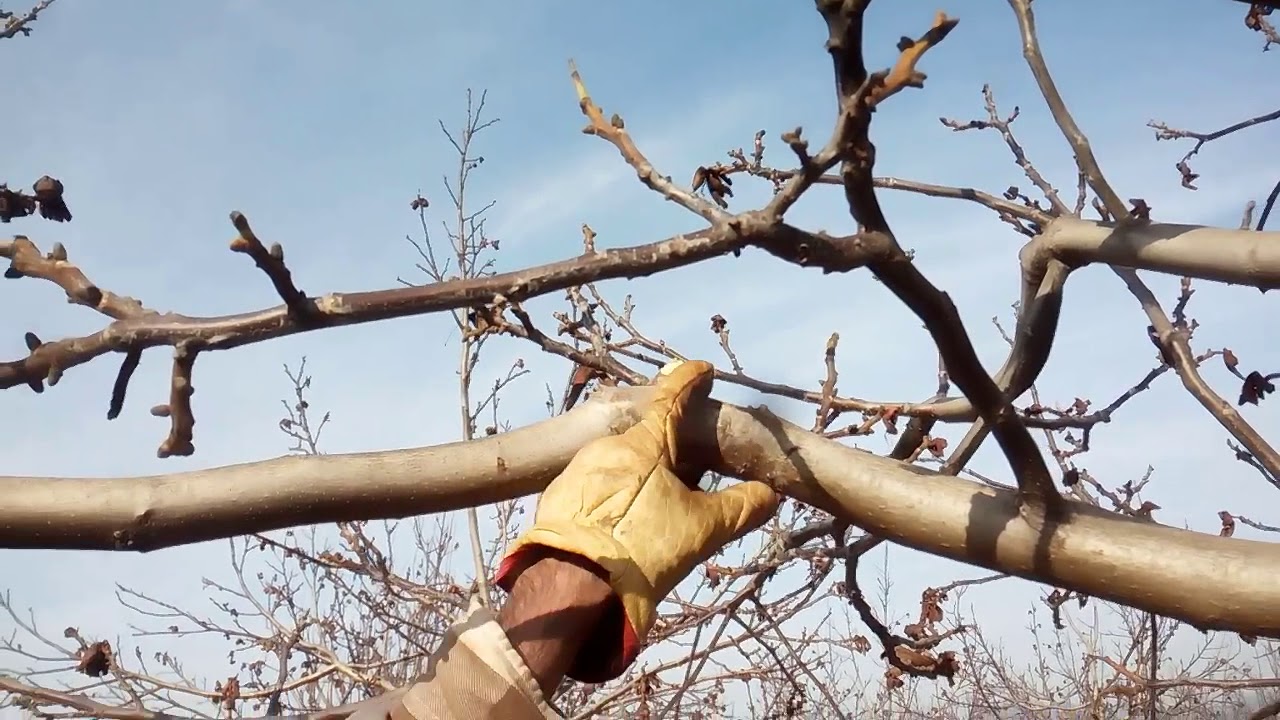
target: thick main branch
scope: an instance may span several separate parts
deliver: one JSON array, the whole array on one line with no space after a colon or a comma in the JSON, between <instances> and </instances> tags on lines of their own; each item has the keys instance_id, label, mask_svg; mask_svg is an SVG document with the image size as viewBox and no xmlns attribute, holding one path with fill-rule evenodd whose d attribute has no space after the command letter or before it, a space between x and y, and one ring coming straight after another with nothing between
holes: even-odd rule
<instances>
[{"instance_id":1,"label":"thick main branch","mask_svg":"<svg viewBox=\"0 0 1280 720\"><path fill-rule=\"evenodd\" d=\"M1070 502L1065 520L1046 530L1031 516L1019 515L1017 495L852 449L781 420L771 413L713 402L697 411L690 443L719 473L766 480L785 494L814 505L879 536L922 551L1065 588L1183 620L1198 627L1280 638L1280 612L1273 601L1280 589L1280 548L1272 544L1206 535L1137 520ZM359 519L392 518L453 510L539 492L589 440L622 430L636 421L648 388L605 389L584 405L556 418L482 440L417 449L311 457L288 457L215 469L131 479L68 479L0 477L0 547L149 551L172 546L306 524Z\"/></svg>"}]
</instances>

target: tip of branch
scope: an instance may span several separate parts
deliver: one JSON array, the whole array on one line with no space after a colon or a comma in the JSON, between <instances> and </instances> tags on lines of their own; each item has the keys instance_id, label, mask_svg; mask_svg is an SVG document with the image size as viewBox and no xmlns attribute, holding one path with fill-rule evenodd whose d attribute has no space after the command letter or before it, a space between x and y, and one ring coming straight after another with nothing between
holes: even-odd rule
<instances>
[{"instance_id":1,"label":"tip of branch","mask_svg":"<svg viewBox=\"0 0 1280 720\"><path fill-rule=\"evenodd\" d=\"M574 85L575 91L580 103L589 102L589 94L581 77L575 61L571 58L568 63L569 64L571 79Z\"/></svg>"},{"instance_id":2,"label":"tip of branch","mask_svg":"<svg viewBox=\"0 0 1280 720\"><path fill-rule=\"evenodd\" d=\"M233 251L247 253L251 252L252 246L256 244L260 245L246 217L240 211L232 211L230 214L230 219L238 234L236 238L232 240L230 247Z\"/></svg>"},{"instance_id":3,"label":"tip of branch","mask_svg":"<svg viewBox=\"0 0 1280 720\"><path fill-rule=\"evenodd\" d=\"M883 75L880 86L868 93L867 104L873 107L905 87L922 88L926 78L925 74L917 70L916 66L925 53L930 49L937 46L958 25L958 18L949 18L945 12L938 11L929 30L919 38L914 40L908 37L901 38L897 46L900 55L893 67Z\"/></svg>"}]
</instances>

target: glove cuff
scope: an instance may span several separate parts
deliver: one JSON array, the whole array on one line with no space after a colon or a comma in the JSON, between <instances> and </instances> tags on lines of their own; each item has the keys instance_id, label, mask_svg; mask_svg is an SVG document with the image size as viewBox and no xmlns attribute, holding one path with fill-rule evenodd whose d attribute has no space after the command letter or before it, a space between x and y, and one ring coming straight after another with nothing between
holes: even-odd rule
<instances>
[{"instance_id":1,"label":"glove cuff","mask_svg":"<svg viewBox=\"0 0 1280 720\"><path fill-rule=\"evenodd\" d=\"M499 566L494 583L508 592L521 572L544 557L548 548L574 554L596 564L607 574L615 595L598 628L588 635L567 674L571 679L588 683L603 683L620 676L635 660L656 616L652 585L630 558L625 548L611 536L595 529L575 525L568 528L551 528L535 526L511 547Z\"/></svg>"}]
</instances>

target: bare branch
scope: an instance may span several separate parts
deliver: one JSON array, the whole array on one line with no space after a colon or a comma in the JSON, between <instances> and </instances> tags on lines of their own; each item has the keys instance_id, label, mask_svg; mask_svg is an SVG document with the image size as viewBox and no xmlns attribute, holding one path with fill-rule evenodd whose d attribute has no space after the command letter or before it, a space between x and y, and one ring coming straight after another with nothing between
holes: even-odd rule
<instances>
[{"instance_id":1,"label":"bare branch","mask_svg":"<svg viewBox=\"0 0 1280 720\"><path fill-rule=\"evenodd\" d=\"M386 720L404 684L415 681L468 592L487 596L486 578L519 528L516 498L540 491L587 442L632 426L646 404L650 371L688 353L637 322L631 297L612 305L599 281L643 276L755 248L793 265L835 274L866 268L923 322L938 350L936 392L924 401L876 400L840 394L862 378L849 364L863 339L831 333L809 362L812 385L792 386L747 373L762 363L729 342L733 308L709 309L711 333L728 360L719 381L804 404L805 430L769 412L713 402L691 409L685 455L716 471L702 484L714 489L725 476L766 480L789 497L751 551L730 550L703 565L663 602L650 641L680 648L672 660L634 668L610 686L566 685L553 698L569 717L788 717L901 714L941 720L1071 710L1097 716L1177 717L1188 707L1240 718L1255 707L1227 693L1278 686L1246 665L1217 665L1199 675L1168 666L1176 619L1206 630L1235 630L1245 644L1280 635L1274 601L1278 546L1235 537L1237 527L1275 533L1275 526L1222 512L1211 535L1164 526L1147 473L1115 483L1087 455L1119 408L1171 370L1226 431L1233 456L1280 487L1280 456L1236 409L1271 397L1280 376L1264 357L1244 369L1228 347L1192 350L1194 280L1280 288L1280 233L1262 233L1280 190L1248 208L1238 231L1154 222L1148 202L1115 191L1059 92L1039 46L1030 0L1012 0L1027 64L1078 165L1060 190L1037 170L1012 127L1021 110L1001 115L990 87L984 87L985 118L942 122L955 131L996 130L1033 190L984 191L874 175L877 149L868 136L875 113L893 112L893 96L932 81L921 71L959 24L939 11L922 33L902 37L888 67L872 72L863 55L866 0L814 0L826 25L837 103L833 126L821 146L799 127L779 134L790 169L765 165L765 130L722 162L698 164L688 185L674 181L641 150L621 114L605 114L571 61L570 77L590 134L611 144L645 187L699 217L703 229L655 243L613 250L584 222L581 256L496 275L498 242L485 234L485 212L467 209L473 137L490 124L469 92L467 124L459 132L440 126L459 158L448 178L443 247L429 233L426 196L413 197L423 239L412 238L427 285L398 278L396 289L309 296L298 288L279 244L265 244L238 212L231 250L249 255L283 301L276 307L209 319L164 312L98 288L56 243L46 255L25 235L0 241L9 279L42 279L106 318L99 333L50 341L25 332L26 358L0 364L0 388L54 386L66 370L112 352L122 356L106 414L118 418L143 351L164 345L174 350L167 401L151 410L170 419L161 457L194 453L193 368L199 354L329 327L449 311L462 339L457 365L462 443L397 451L320 456L303 395L310 378L291 373L297 400L279 426L305 455L192 472L114 479L0 477L0 547L146 551L231 536L233 582L206 581L223 621L123 588L117 599L157 626L136 633L166 643L193 634L233 639L230 674L211 684L185 674L165 645L151 668L140 644L131 662L120 639L46 636L1 596L0 607L40 650L0 636L0 651L29 667L0 673L0 702L48 718L88 716L145 720L338 706L307 718ZM988 374L950 296L922 273L880 205L880 189L970 201L988 209L1026 239L1017 256L1018 296L1004 363ZM1053 351L1069 276L1090 263L1111 267L1143 308L1158 364L1109 402L1043 400L1036 384ZM1030 620L1036 662L1028 673L1013 673L960 610L942 611L949 594L1008 576L1044 583L1057 637L1044 639ZM530 371L519 358L477 390L481 347L502 335L570 361L559 415L548 385L548 421L513 430L497 413L502 388ZM857 583L858 558L891 543L993 570L997 574L920 588L918 614L892 611L885 579L881 607ZM839 186L857 230L843 237L799 229L783 218L814 185ZM71 221L61 181L45 175L28 192L0 186L0 220ZM460 546L445 525L424 545L425 522L402 517L467 509L475 576L464 580L444 566ZM1103 641L1064 605L1092 600L1125 603L1122 633ZM1137 273L1142 270L1179 276L1181 291L1168 314ZM992 433L1010 469L994 478L968 465ZM833 633L831 613L812 623L823 602L864 625L871 638ZM768 182L774 195L755 210L730 209L752 178ZM837 441L880 432L897 438L886 458ZM886 668L866 686L853 656L869 653L878 639ZM1206 361L1219 355L1239 386L1224 394L1208 383ZM531 299L562 290L570 307L539 316ZM1269 9L1250 3L1245 25L1272 38ZM1269 119L1264 115L1213 135L1162 130L1204 143ZM746 685L746 708L726 709L725 683ZM417 555L407 564L394 528L412 527ZM477 507L497 501L494 533L481 534ZM908 676L944 679L922 704ZM9 37L21 32L47 0L28 17L0 13ZM266 531L337 522L332 544L312 531ZM939 421L973 423L958 443L937 427ZM244 561L255 550L262 558L256 578ZM1101 221L1081 218L1091 201Z\"/></svg>"},{"instance_id":2,"label":"bare branch","mask_svg":"<svg viewBox=\"0 0 1280 720\"><path fill-rule=\"evenodd\" d=\"M52 5L55 0L40 0L29 10L21 15L11 12L0 11L0 20L5 24L0 29L0 39L10 39L20 34L25 37L30 36L32 31L31 24L36 21L40 13Z\"/></svg>"},{"instance_id":3,"label":"bare branch","mask_svg":"<svg viewBox=\"0 0 1280 720\"><path fill-rule=\"evenodd\" d=\"M1280 558L1271 544L1209 536L1129 518L1067 501L1068 518L1051 529L1018 511L1018 496L842 446L782 420L763 409L746 410L714 402L697 413L691 441L715 471L736 477L767 479L778 490L884 538L923 551L1173 617L1203 629L1220 629L1280 638L1280 625L1269 603ZM0 477L0 493L7 501L0 513L0 547L150 551L171 546L298 525L343 520L401 517L463 508L539 492L584 443L635 423L646 388L604 390L571 412L525 428L474 441L410 450L311 457L287 457L237 466L144 478L99 480ZM1179 563L1153 563L1150 558L1178 556ZM1051 563L1042 558L1044 543L1053 548ZM439 474L425 477L423 468L439 468Z\"/></svg>"},{"instance_id":4,"label":"bare branch","mask_svg":"<svg viewBox=\"0 0 1280 720\"><path fill-rule=\"evenodd\" d=\"M1183 187L1192 190L1199 189L1193 184L1200 176L1191 169L1189 162L1206 144L1251 127L1280 119L1280 110L1274 110L1211 132L1203 133L1173 128L1163 122L1150 121L1146 124L1154 130L1156 141L1184 139L1195 139L1195 145L1178 162L1176 166L1181 176Z\"/></svg>"}]
</instances>

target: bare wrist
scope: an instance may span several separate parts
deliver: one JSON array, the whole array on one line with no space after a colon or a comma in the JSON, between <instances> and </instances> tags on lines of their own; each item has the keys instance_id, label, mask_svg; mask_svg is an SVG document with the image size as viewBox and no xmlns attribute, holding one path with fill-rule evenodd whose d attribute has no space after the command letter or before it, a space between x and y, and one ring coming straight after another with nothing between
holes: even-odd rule
<instances>
[{"instance_id":1,"label":"bare wrist","mask_svg":"<svg viewBox=\"0 0 1280 720\"><path fill-rule=\"evenodd\" d=\"M600 621L613 598L613 592L602 571L592 563L578 556L549 548L540 549L538 559L520 572L511 588L510 596L499 614L499 623L533 675L547 699L553 694L589 636Z\"/></svg>"}]
</instances>

